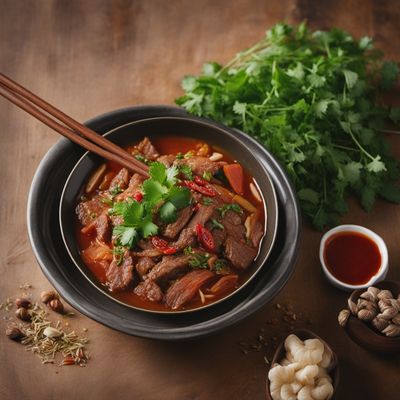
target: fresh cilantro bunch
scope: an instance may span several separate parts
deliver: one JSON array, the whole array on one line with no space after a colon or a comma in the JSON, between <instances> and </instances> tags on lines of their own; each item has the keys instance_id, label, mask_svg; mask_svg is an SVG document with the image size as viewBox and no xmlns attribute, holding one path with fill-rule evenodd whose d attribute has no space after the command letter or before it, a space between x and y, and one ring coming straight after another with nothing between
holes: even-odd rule
<instances>
[{"instance_id":1,"label":"fresh cilantro bunch","mask_svg":"<svg viewBox=\"0 0 400 400\"><path fill-rule=\"evenodd\" d=\"M295 28L281 23L266 32L266 36L252 47L240 53L225 66L214 63L205 64L202 76L186 76L182 83L185 95L177 99L177 103L193 114L210 118L240 129L254 137L268 149L284 164L296 187L303 212L310 218L314 226L319 229L337 223L337 217L347 212L346 195L351 191L358 196L364 209L370 210L377 196L393 202L400 202L400 192L395 184L399 175L398 164L390 155L389 147L379 132L389 117L396 123L400 122L400 109L386 107L378 102L378 90L389 90L396 82L399 70L395 63L382 61L382 54L373 47L371 39L366 37L356 40L348 34L338 29L310 32L304 23Z\"/></svg>"},{"instance_id":2,"label":"fresh cilantro bunch","mask_svg":"<svg viewBox=\"0 0 400 400\"><path fill-rule=\"evenodd\" d=\"M123 223L114 227L113 232L117 246L123 246L131 248L142 238L146 238L158 234L158 227L154 222L156 212L158 211L161 221L165 223L169 223L175 221L177 217L177 211L189 205L191 200L191 195L189 190L184 187L177 186L178 179L177 176L179 172L176 167L166 168L163 163L155 162L150 165L149 172L150 178L143 182L142 188L143 194L143 200L139 202L131 198L123 202L115 202L109 214L123 217Z\"/></svg>"}]
</instances>

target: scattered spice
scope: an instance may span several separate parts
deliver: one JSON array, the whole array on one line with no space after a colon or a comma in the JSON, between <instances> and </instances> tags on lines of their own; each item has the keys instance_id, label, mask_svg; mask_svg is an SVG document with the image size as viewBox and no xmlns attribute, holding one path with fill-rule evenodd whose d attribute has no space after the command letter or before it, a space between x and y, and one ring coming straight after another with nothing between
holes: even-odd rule
<instances>
[{"instance_id":1,"label":"scattered spice","mask_svg":"<svg viewBox=\"0 0 400 400\"><path fill-rule=\"evenodd\" d=\"M60 365L78 365L82 367L86 366L89 358L84 349L88 341L87 337L78 335L75 331L68 332L63 329L61 321L57 321L54 325L48 318L48 313L39 304L29 300L25 296L17 298L14 303L9 297L5 302L0 304L0 310L10 311L14 304L18 307L16 311L16 315L22 322L18 324L14 322L8 324L5 333L9 339L19 342L25 346L26 350L36 354L41 360L43 364L54 363L58 354L62 355L63 359ZM41 292L41 301L49 305L50 309L56 312L64 312L64 307L59 298L59 295L53 291ZM20 285L20 289L25 289L33 287L28 284ZM69 316L73 316L74 312L63 313L63 318ZM87 328L82 329L86 332ZM68 321L65 325L69 325Z\"/></svg>"}]
</instances>

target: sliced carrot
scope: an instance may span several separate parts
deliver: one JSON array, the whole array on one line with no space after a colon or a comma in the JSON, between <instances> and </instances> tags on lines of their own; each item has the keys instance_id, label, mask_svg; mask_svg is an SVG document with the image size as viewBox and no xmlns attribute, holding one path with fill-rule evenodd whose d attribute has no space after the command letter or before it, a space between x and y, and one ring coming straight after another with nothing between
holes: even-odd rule
<instances>
[{"instance_id":1,"label":"sliced carrot","mask_svg":"<svg viewBox=\"0 0 400 400\"><path fill-rule=\"evenodd\" d=\"M241 165L236 163L237 164L228 164L223 166L223 170L226 177L229 183L233 189L237 194L243 194L244 178L243 169Z\"/></svg>"}]
</instances>

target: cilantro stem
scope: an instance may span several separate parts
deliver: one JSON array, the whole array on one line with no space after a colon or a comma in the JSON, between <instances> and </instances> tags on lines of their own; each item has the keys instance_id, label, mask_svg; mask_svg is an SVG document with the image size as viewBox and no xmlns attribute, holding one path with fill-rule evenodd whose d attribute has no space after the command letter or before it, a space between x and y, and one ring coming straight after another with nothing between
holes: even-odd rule
<instances>
[{"instance_id":1,"label":"cilantro stem","mask_svg":"<svg viewBox=\"0 0 400 400\"><path fill-rule=\"evenodd\" d=\"M349 125L348 132L353 140L354 142L363 154L364 154L369 158L372 160L374 160L374 157L368 152L364 149L364 148L359 142L353 133L350 126Z\"/></svg>"}]
</instances>

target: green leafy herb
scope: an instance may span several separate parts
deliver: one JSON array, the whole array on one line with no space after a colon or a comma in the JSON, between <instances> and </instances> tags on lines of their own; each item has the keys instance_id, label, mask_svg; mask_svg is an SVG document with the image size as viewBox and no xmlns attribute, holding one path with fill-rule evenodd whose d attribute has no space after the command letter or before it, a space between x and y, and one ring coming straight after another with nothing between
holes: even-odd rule
<instances>
[{"instance_id":1,"label":"green leafy herb","mask_svg":"<svg viewBox=\"0 0 400 400\"><path fill-rule=\"evenodd\" d=\"M203 197L201 201L202 203L202 204L206 205L210 205L214 203L212 199L213 198L207 197Z\"/></svg>"},{"instance_id":2,"label":"green leafy herb","mask_svg":"<svg viewBox=\"0 0 400 400\"><path fill-rule=\"evenodd\" d=\"M208 267L208 260L210 256L208 253L192 253L192 257L189 261L189 265L193 268L200 269L207 269Z\"/></svg>"},{"instance_id":3,"label":"green leafy herb","mask_svg":"<svg viewBox=\"0 0 400 400\"><path fill-rule=\"evenodd\" d=\"M137 160L143 162L143 163L148 164L149 162L150 161L141 154L136 154L135 157Z\"/></svg>"},{"instance_id":4,"label":"green leafy herb","mask_svg":"<svg viewBox=\"0 0 400 400\"><path fill-rule=\"evenodd\" d=\"M118 266L122 264L123 260L123 254L125 253L126 249L126 248L120 245L118 246L119 245L115 246L114 246L112 250L113 254Z\"/></svg>"},{"instance_id":5,"label":"green leafy herb","mask_svg":"<svg viewBox=\"0 0 400 400\"><path fill-rule=\"evenodd\" d=\"M179 159L183 159L184 157L184 155L180 152L176 154L175 158L179 160Z\"/></svg>"},{"instance_id":6,"label":"green leafy herb","mask_svg":"<svg viewBox=\"0 0 400 400\"><path fill-rule=\"evenodd\" d=\"M218 211L220 211L222 217L224 217L226 212L230 210L235 212L241 214L243 213L243 209L237 204L224 204L223 206L218 208Z\"/></svg>"},{"instance_id":7,"label":"green leafy herb","mask_svg":"<svg viewBox=\"0 0 400 400\"><path fill-rule=\"evenodd\" d=\"M214 229L223 229L221 230L225 229L223 225L215 219L211 219L211 228Z\"/></svg>"},{"instance_id":8,"label":"green leafy herb","mask_svg":"<svg viewBox=\"0 0 400 400\"><path fill-rule=\"evenodd\" d=\"M194 179L192 170L191 169L188 165L182 164L183 165L179 165L178 170L179 168L179 172L183 175L186 180L192 180Z\"/></svg>"},{"instance_id":9,"label":"green leafy herb","mask_svg":"<svg viewBox=\"0 0 400 400\"><path fill-rule=\"evenodd\" d=\"M204 171L202 176L204 180L209 181L211 180L213 175L212 174L210 171Z\"/></svg>"},{"instance_id":10,"label":"green leafy herb","mask_svg":"<svg viewBox=\"0 0 400 400\"><path fill-rule=\"evenodd\" d=\"M214 263L213 267L214 269L217 273L222 271L222 270L226 268L226 260L224 259L217 259Z\"/></svg>"},{"instance_id":11,"label":"green leafy herb","mask_svg":"<svg viewBox=\"0 0 400 400\"><path fill-rule=\"evenodd\" d=\"M185 255L189 255L193 253L192 247L190 246L188 246L184 248L183 252Z\"/></svg>"},{"instance_id":12,"label":"green leafy herb","mask_svg":"<svg viewBox=\"0 0 400 400\"><path fill-rule=\"evenodd\" d=\"M115 187L110 190L109 191L112 196L114 196L118 195L118 194L123 192L123 189L119 186L121 185L116 185Z\"/></svg>"},{"instance_id":13,"label":"green leafy herb","mask_svg":"<svg viewBox=\"0 0 400 400\"><path fill-rule=\"evenodd\" d=\"M177 176L179 172L178 168L174 166L167 169L164 164L158 162L150 164L149 172L150 178L143 183L142 188L144 195L144 202L152 207L158 204L162 201L164 202L160 209L160 217L163 222L168 223L172 222L176 219L178 210L189 205L191 200L191 196L190 192L187 188L176 186L177 180Z\"/></svg>"},{"instance_id":14,"label":"green leafy herb","mask_svg":"<svg viewBox=\"0 0 400 400\"><path fill-rule=\"evenodd\" d=\"M123 217L124 222L120 225L114 227L113 232L113 236L115 237L117 245L125 246L131 248L136 244L141 237L147 238L158 233L158 226L152 222L152 214L150 209L145 204L137 202L136 200L131 199L125 202L116 202L110 212L113 215L118 215Z\"/></svg>"},{"instance_id":15,"label":"green leafy herb","mask_svg":"<svg viewBox=\"0 0 400 400\"><path fill-rule=\"evenodd\" d=\"M389 116L394 123L400 123L400 111L378 104L378 88L389 90L398 79L399 69L396 63L382 60L382 54L373 47L371 39L366 37L356 40L345 32L335 28L329 31L309 31L304 23L296 27L280 23L268 30L265 37L252 47L237 54L235 58L224 66L214 63L205 64L202 75L185 77L182 83L185 94L175 101L189 112L196 115L210 118L244 131L255 138L273 153L285 166L295 185L303 211L318 229L337 223L337 218L347 211L346 197L351 191L359 197L364 208L370 210L377 196L399 203L400 192L396 184L399 176L398 162L391 156L388 145L379 133Z\"/></svg>"}]
</instances>

